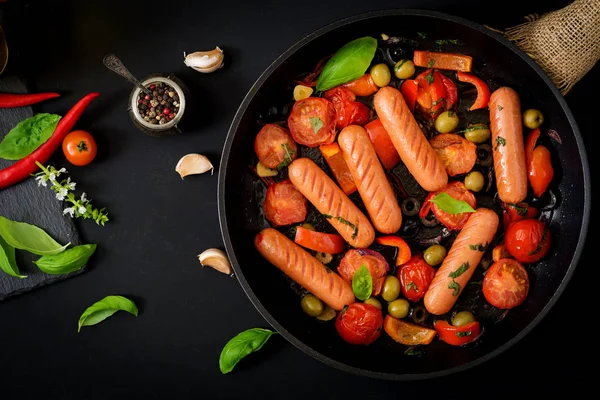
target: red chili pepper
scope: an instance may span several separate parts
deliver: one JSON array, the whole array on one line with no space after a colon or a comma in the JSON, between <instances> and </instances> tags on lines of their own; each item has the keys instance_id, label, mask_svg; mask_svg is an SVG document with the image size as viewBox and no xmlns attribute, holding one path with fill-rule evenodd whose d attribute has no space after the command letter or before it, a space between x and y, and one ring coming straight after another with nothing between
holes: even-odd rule
<instances>
[{"instance_id":1,"label":"red chili pepper","mask_svg":"<svg viewBox=\"0 0 600 400\"><path fill-rule=\"evenodd\" d=\"M458 99L458 91L456 86L454 82L450 78L443 74L441 74L442 82L445 88L446 92L446 110L450 110L456 103Z\"/></svg>"},{"instance_id":2,"label":"red chili pepper","mask_svg":"<svg viewBox=\"0 0 600 400\"><path fill-rule=\"evenodd\" d=\"M470 73L458 71L457 74L457 79L462 82L470 83L474 85L477 91L477 97L473 105L470 107L470 111L474 110L488 107L490 96L490 90L487 84L482 80L474 75Z\"/></svg>"},{"instance_id":3,"label":"red chili pepper","mask_svg":"<svg viewBox=\"0 0 600 400\"><path fill-rule=\"evenodd\" d=\"M0 108L10 108L21 107L30 105L34 104L53 98L59 97L60 93L48 92L49 93L21 94L0 93Z\"/></svg>"},{"instance_id":4,"label":"red chili pepper","mask_svg":"<svg viewBox=\"0 0 600 400\"><path fill-rule=\"evenodd\" d=\"M438 334L441 340L451 345L457 346L461 346L473 341L478 338L481 332L480 324L478 321L474 321L462 326L453 326L444 320L438 320L434 323L434 327Z\"/></svg>"},{"instance_id":5,"label":"red chili pepper","mask_svg":"<svg viewBox=\"0 0 600 400\"><path fill-rule=\"evenodd\" d=\"M526 140L525 151L526 149L526 160L528 171L528 178L531 186L536 197L541 197L547 189L554 176L554 169L552 163L550 151L543 145L538 145L537 142L541 134L541 130L538 128L531 131Z\"/></svg>"},{"instance_id":6,"label":"red chili pepper","mask_svg":"<svg viewBox=\"0 0 600 400\"><path fill-rule=\"evenodd\" d=\"M88 94L78 101L60 121L51 137L36 150L26 157L18 161L10 166L0 170L0 190L17 183L27 178L39 168L36 164L36 161L42 164L46 163L51 156L61 145L64 138L72 129L84 111L91 101L100 95L97 91Z\"/></svg>"}]
</instances>

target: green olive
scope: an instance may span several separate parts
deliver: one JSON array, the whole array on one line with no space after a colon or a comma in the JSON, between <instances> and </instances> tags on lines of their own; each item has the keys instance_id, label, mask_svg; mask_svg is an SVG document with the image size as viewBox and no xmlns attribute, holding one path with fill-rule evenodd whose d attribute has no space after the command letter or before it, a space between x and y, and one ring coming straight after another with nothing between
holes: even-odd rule
<instances>
[{"instance_id":1,"label":"green olive","mask_svg":"<svg viewBox=\"0 0 600 400\"><path fill-rule=\"evenodd\" d=\"M436 118L435 123L435 127L438 132L443 133L449 133L453 131L457 127L459 123L459 119L457 113L451 110L443 112Z\"/></svg>"},{"instance_id":2,"label":"green olive","mask_svg":"<svg viewBox=\"0 0 600 400\"><path fill-rule=\"evenodd\" d=\"M464 134L466 139L474 143L478 144L482 143L486 141L490 138L491 134L490 129L484 124L474 124L468 126Z\"/></svg>"},{"instance_id":3,"label":"green olive","mask_svg":"<svg viewBox=\"0 0 600 400\"><path fill-rule=\"evenodd\" d=\"M485 182L484 175L479 171L471 171L465 176L464 183L466 188L471 191L475 192L479 192L483 187Z\"/></svg>"},{"instance_id":4,"label":"green olive","mask_svg":"<svg viewBox=\"0 0 600 400\"><path fill-rule=\"evenodd\" d=\"M316 317L318 320L323 321L329 321L335 318L337 314L335 310L328 306L325 306L325 308L321 314Z\"/></svg>"},{"instance_id":5,"label":"green olive","mask_svg":"<svg viewBox=\"0 0 600 400\"><path fill-rule=\"evenodd\" d=\"M390 302L395 300L399 296L400 292L400 281L396 276L390 275L385 278L382 291L382 296L385 301Z\"/></svg>"},{"instance_id":6,"label":"green olive","mask_svg":"<svg viewBox=\"0 0 600 400\"><path fill-rule=\"evenodd\" d=\"M434 266L441 264L443 260L447 255L447 251L445 247L439 244L437 244L429 247L424 251L423 255L424 259L429 265Z\"/></svg>"},{"instance_id":7,"label":"green olive","mask_svg":"<svg viewBox=\"0 0 600 400\"><path fill-rule=\"evenodd\" d=\"M475 319L474 314L469 311L461 311L457 313L456 313L452 319L452 325L455 326L462 326L472 322L476 320Z\"/></svg>"},{"instance_id":8,"label":"green olive","mask_svg":"<svg viewBox=\"0 0 600 400\"><path fill-rule=\"evenodd\" d=\"M304 312L310 316L314 317L318 316L322 313L324 309L324 305L322 301L313 295L311 294L307 294L302 298L301 302L301 306Z\"/></svg>"},{"instance_id":9,"label":"green olive","mask_svg":"<svg viewBox=\"0 0 600 400\"><path fill-rule=\"evenodd\" d=\"M414 75L415 71L415 67L413 61L408 59L401 59L395 64L394 68L394 72L395 76L399 79L409 79Z\"/></svg>"},{"instance_id":10,"label":"green olive","mask_svg":"<svg viewBox=\"0 0 600 400\"><path fill-rule=\"evenodd\" d=\"M370 297L364 301L365 304L369 304L374 306L380 309L382 309L382 306L380 302L377 298L373 297Z\"/></svg>"},{"instance_id":11,"label":"green olive","mask_svg":"<svg viewBox=\"0 0 600 400\"><path fill-rule=\"evenodd\" d=\"M406 299L396 299L388 304L388 314L395 318L405 318L408 314L410 308L409 303Z\"/></svg>"},{"instance_id":12,"label":"green olive","mask_svg":"<svg viewBox=\"0 0 600 400\"><path fill-rule=\"evenodd\" d=\"M386 86L390 83L391 79L391 73L388 65L384 63L374 65L370 70L370 73L373 80L378 87L382 87Z\"/></svg>"},{"instance_id":13,"label":"green olive","mask_svg":"<svg viewBox=\"0 0 600 400\"><path fill-rule=\"evenodd\" d=\"M543 113L539 110L535 109L526 109L523 114L523 123L526 127L530 129L534 129L538 128L542 125L544 121L544 117Z\"/></svg>"}]
</instances>

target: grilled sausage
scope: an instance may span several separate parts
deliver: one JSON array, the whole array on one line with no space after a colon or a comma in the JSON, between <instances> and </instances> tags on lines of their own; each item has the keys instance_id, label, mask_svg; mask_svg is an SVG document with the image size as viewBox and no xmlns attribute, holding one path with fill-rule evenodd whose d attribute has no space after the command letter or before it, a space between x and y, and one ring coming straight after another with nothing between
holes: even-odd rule
<instances>
[{"instance_id":1,"label":"grilled sausage","mask_svg":"<svg viewBox=\"0 0 600 400\"><path fill-rule=\"evenodd\" d=\"M496 183L499 198L504 202L516 204L524 200L527 194L528 182L520 103L519 95L512 89L508 87L501 87L492 93L489 104L490 114L490 125Z\"/></svg>"},{"instance_id":2,"label":"grilled sausage","mask_svg":"<svg viewBox=\"0 0 600 400\"><path fill-rule=\"evenodd\" d=\"M401 159L409 171L422 188L430 192L439 190L447 184L448 176L444 165L428 141L407 105L400 91L392 87L388 86L380 89L374 96L375 111L389 135L391 140Z\"/></svg>"},{"instance_id":3,"label":"grilled sausage","mask_svg":"<svg viewBox=\"0 0 600 400\"><path fill-rule=\"evenodd\" d=\"M254 242L256 248L263 257L297 283L335 310L341 310L345 306L356 301L351 286L336 273L328 269L314 257L280 232L273 228L266 228L257 234Z\"/></svg>"},{"instance_id":4,"label":"grilled sausage","mask_svg":"<svg viewBox=\"0 0 600 400\"><path fill-rule=\"evenodd\" d=\"M371 142L364 128L357 125L350 125L342 130L337 138L347 165L350 170L366 209L376 230L385 234L392 234L399 230L402 222L402 213L393 190Z\"/></svg>"},{"instance_id":5,"label":"grilled sausage","mask_svg":"<svg viewBox=\"0 0 600 400\"><path fill-rule=\"evenodd\" d=\"M288 170L289 178L294 185L313 205L316 209L326 217L329 222L351 246L358 248L365 248L371 245L374 240L375 232L369 220L335 183L315 162L308 158L298 158L289 165Z\"/></svg>"},{"instance_id":6,"label":"grilled sausage","mask_svg":"<svg viewBox=\"0 0 600 400\"><path fill-rule=\"evenodd\" d=\"M492 240L497 230L499 223L498 215L493 210L485 208L479 208L470 215L463 228L458 234L441 266L437 271L423 298L425 307L431 314L440 315L449 312L473 274L489 244Z\"/></svg>"}]
</instances>

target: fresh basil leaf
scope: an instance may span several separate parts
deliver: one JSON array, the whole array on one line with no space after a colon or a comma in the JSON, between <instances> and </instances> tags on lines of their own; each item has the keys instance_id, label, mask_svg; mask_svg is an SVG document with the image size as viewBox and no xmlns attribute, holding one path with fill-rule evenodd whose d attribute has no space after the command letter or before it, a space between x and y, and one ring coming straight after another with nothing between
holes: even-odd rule
<instances>
[{"instance_id":1,"label":"fresh basil leaf","mask_svg":"<svg viewBox=\"0 0 600 400\"><path fill-rule=\"evenodd\" d=\"M353 276L352 281L352 289L354 294L359 300L363 301L367 299L371 296L372 292L372 278L369 270L364 263L356 271Z\"/></svg>"},{"instance_id":2,"label":"fresh basil leaf","mask_svg":"<svg viewBox=\"0 0 600 400\"><path fill-rule=\"evenodd\" d=\"M430 201L437 205L441 210L446 212L450 214L458 214L466 212L476 212L466 201L462 200L457 200L445 192L441 192L434 197Z\"/></svg>"},{"instance_id":3,"label":"fresh basil leaf","mask_svg":"<svg viewBox=\"0 0 600 400\"><path fill-rule=\"evenodd\" d=\"M359 78L364 75L374 56L377 46L377 39L368 36L353 40L342 47L327 61L322 71L317 80L316 87L316 91L324 91Z\"/></svg>"},{"instance_id":4,"label":"fresh basil leaf","mask_svg":"<svg viewBox=\"0 0 600 400\"><path fill-rule=\"evenodd\" d=\"M0 158L8 160L18 160L23 158L30 154L51 137L61 117L60 115L45 113L39 113L18 123L4 138L0 144Z\"/></svg>"},{"instance_id":5,"label":"fresh basil leaf","mask_svg":"<svg viewBox=\"0 0 600 400\"><path fill-rule=\"evenodd\" d=\"M252 328L238 334L228 341L221 352L219 360L219 366L222 374L226 374L232 371L236 364L242 359L252 353L260 350L270 337L277 332L268 329L256 328Z\"/></svg>"},{"instance_id":6,"label":"fresh basil leaf","mask_svg":"<svg viewBox=\"0 0 600 400\"><path fill-rule=\"evenodd\" d=\"M54 275L67 274L79 270L85 266L91 255L95 252L97 245L95 244L86 244L73 247L55 255L45 255L34 261L38 268L45 273Z\"/></svg>"},{"instance_id":7,"label":"fresh basil leaf","mask_svg":"<svg viewBox=\"0 0 600 400\"><path fill-rule=\"evenodd\" d=\"M96 325L112 315L118 311L126 311L137 317L138 315L138 309L134 302L122 296L109 295L87 308L80 317L78 324L78 333L82 327Z\"/></svg>"},{"instance_id":8,"label":"fresh basil leaf","mask_svg":"<svg viewBox=\"0 0 600 400\"><path fill-rule=\"evenodd\" d=\"M0 215L0 235L8 244L17 249L24 250L37 255L48 255L57 254L65 250L70 244L70 242L62 246L43 230L37 226L22 222L13 221Z\"/></svg>"},{"instance_id":9,"label":"fresh basil leaf","mask_svg":"<svg viewBox=\"0 0 600 400\"><path fill-rule=\"evenodd\" d=\"M309 122L312 128L315 135L318 134L319 131L324 125L323 121L318 117L311 117L313 118L309 118Z\"/></svg>"},{"instance_id":10,"label":"fresh basil leaf","mask_svg":"<svg viewBox=\"0 0 600 400\"><path fill-rule=\"evenodd\" d=\"M15 252L15 248L9 245L0 236L0 268L6 273L11 276L21 278L26 278L26 275L21 275L18 267L16 263Z\"/></svg>"}]
</instances>

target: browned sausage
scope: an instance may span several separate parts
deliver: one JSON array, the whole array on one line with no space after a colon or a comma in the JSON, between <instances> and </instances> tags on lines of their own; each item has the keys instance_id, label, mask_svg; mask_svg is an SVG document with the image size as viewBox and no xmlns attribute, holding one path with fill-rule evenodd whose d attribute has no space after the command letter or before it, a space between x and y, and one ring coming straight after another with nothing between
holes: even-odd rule
<instances>
[{"instance_id":1,"label":"browned sausage","mask_svg":"<svg viewBox=\"0 0 600 400\"><path fill-rule=\"evenodd\" d=\"M364 205L376 230L385 234L392 234L399 230L402 223L402 213L395 194L393 190L365 129L357 125L350 125L342 130L337 138L345 160L351 172Z\"/></svg>"},{"instance_id":2,"label":"browned sausage","mask_svg":"<svg viewBox=\"0 0 600 400\"><path fill-rule=\"evenodd\" d=\"M375 232L369 220L336 184L315 162L308 158L298 158L289 165L288 172L289 178L294 185L313 205L316 209L326 217L329 222L351 246L358 248L365 248L371 245L374 240Z\"/></svg>"},{"instance_id":3,"label":"browned sausage","mask_svg":"<svg viewBox=\"0 0 600 400\"><path fill-rule=\"evenodd\" d=\"M527 194L528 182L522 123L522 118L519 95L510 87L501 87L492 93L489 104L490 114L490 125L496 183L499 198L506 203L518 203L524 200Z\"/></svg>"},{"instance_id":4,"label":"browned sausage","mask_svg":"<svg viewBox=\"0 0 600 400\"><path fill-rule=\"evenodd\" d=\"M447 313L453 306L466 285L472 276L489 244L492 240L497 230L499 223L499 217L493 210L485 208L479 208L470 215L462 229L458 234L441 266L437 271L431 283L424 296L424 305L431 314L439 315Z\"/></svg>"},{"instance_id":5,"label":"browned sausage","mask_svg":"<svg viewBox=\"0 0 600 400\"><path fill-rule=\"evenodd\" d=\"M256 248L263 257L297 283L335 310L341 310L345 306L356 301L351 286L336 273L328 269L314 257L280 232L273 228L266 228L257 234L254 242Z\"/></svg>"},{"instance_id":6,"label":"browned sausage","mask_svg":"<svg viewBox=\"0 0 600 400\"><path fill-rule=\"evenodd\" d=\"M388 86L380 89L374 96L375 111L389 135L391 140L401 159L409 171L422 188L430 192L439 190L447 184L448 176L444 165L428 141L408 107L400 91L392 87Z\"/></svg>"}]
</instances>

